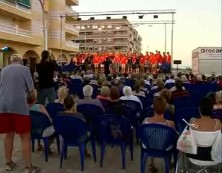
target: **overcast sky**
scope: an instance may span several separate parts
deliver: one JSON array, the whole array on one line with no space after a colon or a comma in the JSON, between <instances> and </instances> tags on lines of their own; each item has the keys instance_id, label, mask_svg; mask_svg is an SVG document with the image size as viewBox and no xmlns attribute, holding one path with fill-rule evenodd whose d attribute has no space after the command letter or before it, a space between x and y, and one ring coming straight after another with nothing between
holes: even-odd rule
<instances>
[{"instance_id":1,"label":"overcast sky","mask_svg":"<svg viewBox=\"0 0 222 173\"><path fill-rule=\"evenodd\" d=\"M221 14L222 7L221 2L222 0L79 0L79 6L73 8L78 12L110 11L129 10L153 10L174 9L176 10L175 19L176 24L174 26L174 59L181 59L184 66L191 66L191 54L192 50L198 47L203 47L207 46L212 47L222 47L221 32L222 30L221 25L222 21ZM165 46L165 29L164 25L141 25L136 28L143 39L142 44L142 52L159 50L163 53ZM171 52L171 25L167 25L167 51ZM143 21L149 21L154 20L153 16L145 15ZM138 16L128 16L129 21L139 21ZM171 19L170 16L166 16L160 15L158 20Z\"/></svg>"}]
</instances>

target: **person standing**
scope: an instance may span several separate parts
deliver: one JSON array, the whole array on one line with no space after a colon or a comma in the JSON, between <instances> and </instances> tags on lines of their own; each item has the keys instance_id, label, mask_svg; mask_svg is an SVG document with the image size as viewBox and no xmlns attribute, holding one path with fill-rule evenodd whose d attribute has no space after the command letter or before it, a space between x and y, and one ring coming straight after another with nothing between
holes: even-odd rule
<instances>
[{"instance_id":1,"label":"person standing","mask_svg":"<svg viewBox=\"0 0 222 173\"><path fill-rule=\"evenodd\" d=\"M17 165L12 161L12 157L14 136L15 133L19 134L21 139L22 147L23 154L25 163L25 173L36 173L41 170L37 167L32 166L31 157L31 144L30 140L31 124L31 119L29 113L29 108L27 102L27 97L28 93L34 91L34 84L31 75L30 69L27 67L22 65L22 59L20 55L14 54L11 58L11 64L3 68L1 73L0 82L0 134L5 134L4 145L5 151L6 167L6 171L9 172L13 170Z\"/></svg>"},{"instance_id":2,"label":"person standing","mask_svg":"<svg viewBox=\"0 0 222 173\"><path fill-rule=\"evenodd\" d=\"M51 62L50 59L50 54L48 51L44 50L41 55L42 57L41 63L37 64L37 71L39 78L39 89L38 102L43 105L45 105L46 98L47 98L49 103L54 101L56 99L56 95L54 85L54 77L56 69L56 67L55 63Z\"/></svg>"},{"instance_id":3,"label":"person standing","mask_svg":"<svg viewBox=\"0 0 222 173\"><path fill-rule=\"evenodd\" d=\"M103 64L104 64L104 72L107 77L110 73L110 67L112 64L112 60L111 62L110 57L107 57Z\"/></svg>"}]
</instances>

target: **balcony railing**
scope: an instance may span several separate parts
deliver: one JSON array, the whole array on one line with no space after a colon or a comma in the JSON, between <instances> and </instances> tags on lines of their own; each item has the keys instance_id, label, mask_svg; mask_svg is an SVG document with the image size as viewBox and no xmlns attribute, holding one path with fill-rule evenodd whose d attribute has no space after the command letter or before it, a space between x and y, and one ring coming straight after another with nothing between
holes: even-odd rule
<instances>
[{"instance_id":1,"label":"balcony railing","mask_svg":"<svg viewBox=\"0 0 222 173\"><path fill-rule=\"evenodd\" d=\"M69 30L73 31L79 34L79 29L76 27L70 24L65 24L65 28Z\"/></svg>"},{"instance_id":2,"label":"balcony railing","mask_svg":"<svg viewBox=\"0 0 222 173\"><path fill-rule=\"evenodd\" d=\"M65 46L70 47L77 49L79 49L79 44L78 43L74 43L71 41L66 41L65 44Z\"/></svg>"},{"instance_id":3,"label":"balcony railing","mask_svg":"<svg viewBox=\"0 0 222 173\"><path fill-rule=\"evenodd\" d=\"M69 16L78 17L78 13L71 8L72 7L66 6L65 11L67 16Z\"/></svg>"},{"instance_id":4,"label":"balcony railing","mask_svg":"<svg viewBox=\"0 0 222 173\"><path fill-rule=\"evenodd\" d=\"M17 27L3 24L0 24L0 32L3 32L17 35L27 37L31 37L32 33L31 31L22 29Z\"/></svg>"},{"instance_id":5,"label":"balcony railing","mask_svg":"<svg viewBox=\"0 0 222 173\"><path fill-rule=\"evenodd\" d=\"M6 0L0 0L0 4L1 3L8 5L12 7L20 10L27 13L31 13L31 10L18 5L15 1L15 3L10 2Z\"/></svg>"}]
</instances>

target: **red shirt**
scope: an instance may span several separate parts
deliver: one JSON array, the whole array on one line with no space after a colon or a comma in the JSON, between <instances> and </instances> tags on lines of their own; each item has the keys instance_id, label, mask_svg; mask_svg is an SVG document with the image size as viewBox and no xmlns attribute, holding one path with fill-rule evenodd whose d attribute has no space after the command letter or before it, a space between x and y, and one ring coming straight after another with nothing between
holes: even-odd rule
<instances>
[{"instance_id":1,"label":"red shirt","mask_svg":"<svg viewBox=\"0 0 222 173\"><path fill-rule=\"evenodd\" d=\"M166 63L167 62L169 64L171 64L171 55L167 55Z\"/></svg>"},{"instance_id":2,"label":"red shirt","mask_svg":"<svg viewBox=\"0 0 222 173\"><path fill-rule=\"evenodd\" d=\"M145 57L141 56L140 59L140 64L142 64L142 66L145 62Z\"/></svg>"},{"instance_id":3,"label":"red shirt","mask_svg":"<svg viewBox=\"0 0 222 173\"><path fill-rule=\"evenodd\" d=\"M100 63L100 57L98 55L94 55L93 62L93 63L98 64Z\"/></svg>"},{"instance_id":4,"label":"red shirt","mask_svg":"<svg viewBox=\"0 0 222 173\"><path fill-rule=\"evenodd\" d=\"M121 59L121 64L127 64L127 58L124 56L122 56Z\"/></svg>"}]
</instances>

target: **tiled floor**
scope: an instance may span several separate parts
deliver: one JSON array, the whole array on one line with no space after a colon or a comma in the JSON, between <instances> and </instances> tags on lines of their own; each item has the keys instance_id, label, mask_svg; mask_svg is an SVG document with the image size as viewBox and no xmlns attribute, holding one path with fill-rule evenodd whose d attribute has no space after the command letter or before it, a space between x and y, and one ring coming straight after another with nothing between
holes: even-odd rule
<instances>
[{"instance_id":1,"label":"tiled floor","mask_svg":"<svg viewBox=\"0 0 222 173\"><path fill-rule=\"evenodd\" d=\"M103 168L99 167L100 154L100 150L97 146L97 162L95 163L92 158L85 158L85 169L84 173L140 173L140 146L137 144L135 144L134 149L134 161L130 161L130 154L127 150L126 165L126 169L124 170L121 169L122 165L121 164L121 155L120 148L116 146L113 149L109 146L106 147L105 159ZM79 150L76 148L69 148L68 152L68 156L67 160L64 160L63 169L59 169L59 156L56 151L56 147L53 145L54 154L51 155L48 162L45 162L43 152L37 152L33 153L33 164L41 167L43 173L80 173L80 167ZM20 141L18 137L16 137L14 147L15 149L13 154L14 160L18 165L18 166L13 173L20 173L24 172L23 169L23 164L21 151L20 146ZM5 163L4 159L3 140L3 136L0 136L0 173L4 172L4 163ZM160 173L164 173L164 168L162 160L156 160L156 165L158 168ZM88 147L90 152L92 150Z\"/></svg>"}]
</instances>

